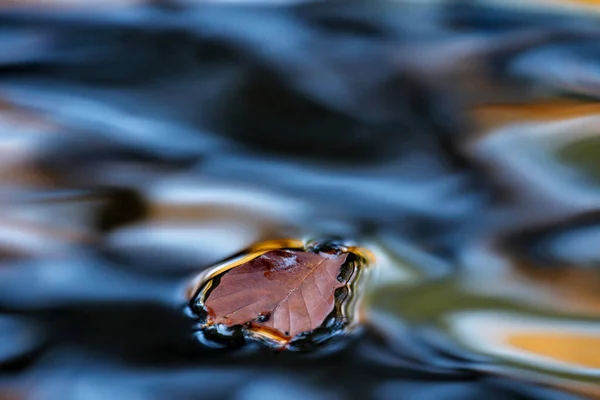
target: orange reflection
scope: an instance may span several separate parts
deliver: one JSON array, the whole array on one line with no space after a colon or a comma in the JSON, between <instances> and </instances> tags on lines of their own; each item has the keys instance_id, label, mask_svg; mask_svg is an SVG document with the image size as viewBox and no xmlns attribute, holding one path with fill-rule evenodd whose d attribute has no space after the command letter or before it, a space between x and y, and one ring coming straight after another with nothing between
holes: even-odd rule
<instances>
[{"instance_id":1,"label":"orange reflection","mask_svg":"<svg viewBox=\"0 0 600 400\"><path fill-rule=\"evenodd\" d=\"M576 365L587 368L600 369L600 335L587 335L576 332L527 332L523 333L513 333L508 335L505 339L506 343L511 345L521 350L538 355L551 358L558 361Z\"/></svg>"},{"instance_id":2,"label":"orange reflection","mask_svg":"<svg viewBox=\"0 0 600 400\"><path fill-rule=\"evenodd\" d=\"M558 99L549 101L527 104L511 104L489 105L479 106L472 109L473 115L478 126L485 131L515 122L540 121L548 122L560 120L600 114L600 103L594 103L563 99Z\"/></svg>"},{"instance_id":3,"label":"orange reflection","mask_svg":"<svg viewBox=\"0 0 600 400\"><path fill-rule=\"evenodd\" d=\"M583 4L596 6L600 5L600 0L568 0L569 2Z\"/></svg>"},{"instance_id":4,"label":"orange reflection","mask_svg":"<svg viewBox=\"0 0 600 400\"><path fill-rule=\"evenodd\" d=\"M538 316L533 314L491 311L458 312L450 317L451 329L457 340L472 350L496 358L500 363L509 362L520 364L513 370L504 370L507 375L546 384L592 398L600 398L600 388L595 381L600 375L600 322L582 321ZM561 374L572 375L567 377Z\"/></svg>"}]
</instances>

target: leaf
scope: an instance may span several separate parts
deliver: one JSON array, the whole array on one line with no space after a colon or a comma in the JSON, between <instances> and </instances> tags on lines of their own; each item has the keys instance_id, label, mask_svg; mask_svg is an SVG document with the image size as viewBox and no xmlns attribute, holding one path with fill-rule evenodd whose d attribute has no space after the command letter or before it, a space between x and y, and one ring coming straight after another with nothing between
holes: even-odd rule
<instances>
[{"instance_id":1,"label":"leaf","mask_svg":"<svg viewBox=\"0 0 600 400\"><path fill-rule=\"evenodd\" d=\"M266 253L225 273L221 278L220 283L208 294L205 303L208 313L209 323L231 326L250 323L255 328L265 328L282 337L289 339L303 332L311 331L321 326L328 315L335 308L335 290L348 283L340 277L341 268L347 258L347 254L335 255L288 250L278 250Z\"/></svg>"}]
</instances>

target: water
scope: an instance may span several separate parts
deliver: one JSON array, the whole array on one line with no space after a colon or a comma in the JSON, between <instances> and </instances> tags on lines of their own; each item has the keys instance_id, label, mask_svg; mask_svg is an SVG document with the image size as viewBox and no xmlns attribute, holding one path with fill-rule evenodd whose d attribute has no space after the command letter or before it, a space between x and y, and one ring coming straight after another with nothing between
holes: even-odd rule
<instances>
[{"instance_id":1,"label":"water","mask_svg":"<svg viewBox=\"0 0 600 400\"><path fill-rule=\"evenodd\" d=\"M600 119L597 12L530 7L380 3L269 5L156 3L123 7L0 9L0 200L0 399L170 399L174 398L423 399L564 399L600 396L600 272L600 201L597 124ZM304 239L333 236L351 240L372 251L378 260L365 293L367 322L342 344L307 354L277 353L252 346L236 349L213 349L198 343L188 314L186 290L200 272L258 242L284 238Z\"/></svg>"}]
</instances>

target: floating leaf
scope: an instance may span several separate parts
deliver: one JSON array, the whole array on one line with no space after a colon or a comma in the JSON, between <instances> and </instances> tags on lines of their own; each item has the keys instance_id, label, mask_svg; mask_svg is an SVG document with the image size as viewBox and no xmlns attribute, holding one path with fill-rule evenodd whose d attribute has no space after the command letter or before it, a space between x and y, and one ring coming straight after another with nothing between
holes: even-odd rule
<instances>
[{"instance_id":1,"label":"floating leaf","mask_svg":"<svg viewBox=\"0 0 600 400\"><path fill-rule=\"evenodd\" d=\"M220 283L209 295L205 303L212 321L229 326L251 323L258 326L272 328L283 336L292 337L300 333L315 329L323 323L327 315L333 310L335 302L334 290L345 285L344 279L338 279L342 264L346 261L347 254L327 256L312 253L282 250L269 252L225 274Z\"/></svg>"},{"instance_id":2,"label":"floating leaf","mask_svg":"<svg viewBox=\"0 0 600 400\"><path fill-rule=\"evenodd\" d=\"M356 322L351 305L356 305L351 294L360 274L359 268L366 259L342 246L320 244L306 249L284 248L263 252L236 265L224 265L204 281L196 298L196 311L202 315L202 329L208 329L215 333L227 333L231 338L232 330L241 329L246 337L258 337L280 345L287 345L293 340L311 337L314 342L320 333L327 337L334 330L339 330Z\"/></svg>"}]
</instances>

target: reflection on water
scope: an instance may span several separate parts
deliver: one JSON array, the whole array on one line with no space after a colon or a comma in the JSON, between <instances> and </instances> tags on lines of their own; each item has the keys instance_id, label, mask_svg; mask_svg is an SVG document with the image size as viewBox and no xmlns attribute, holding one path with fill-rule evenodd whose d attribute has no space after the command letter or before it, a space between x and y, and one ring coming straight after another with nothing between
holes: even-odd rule
<instances>
[{"instance_id":1,"label":"reflection on water","mask_svg":"<svg viewBox=\"0 0 600 400\"><path fill-rule=\"evenodd\" d=\"M600 190L598 13L580 14L580 8L545 8L539 1L527 11L506 6L426 5L374 2L368 4L224 5L213 2L161 1L151 3L114 1L95 8L0 9L0 203L0 399L135 399L210 398L539 399L600 398ZM186 309L186 289L200 272L258 242L284 238L308 239L339 236L372 250L378 261L366 292L368 322L346 344L307 355L277 354L251 347L235 350L208 349L197 342Z\"/></svg>"},{"instance_id":2,"label":"reflection on water","mask_svg":"<svg viewBox=\"0 0 600 400\"><path fill-rule=\"evenodd\" d=\"M545 319L528 315L489 313L467 313L449 316L450 329L457 331L457 335L470 346L479 347L481 351L537 367L539 369L551 369L566 373L572 373L596 377L599 372L598 335L600 327L596 323L584 322L561 321L559 318Z\"/></svg>"}]
</instances>

